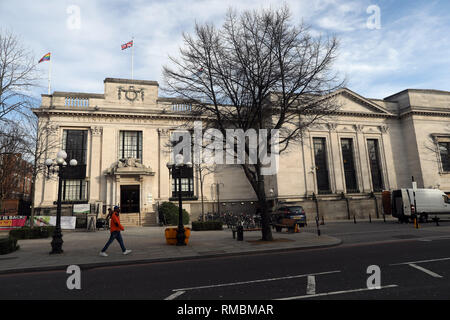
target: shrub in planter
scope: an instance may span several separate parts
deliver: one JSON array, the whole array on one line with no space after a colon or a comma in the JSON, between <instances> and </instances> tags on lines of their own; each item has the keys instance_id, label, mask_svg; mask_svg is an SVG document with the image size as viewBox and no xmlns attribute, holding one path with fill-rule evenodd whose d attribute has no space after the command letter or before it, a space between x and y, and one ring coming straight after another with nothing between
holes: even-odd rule
<instances>
[{"instance_id":1,"label":"shrub in planter","mask_svg":"<svg viewBox=\"0 0 450 320\"><path fill-rule=\"evenodd\" d=\"M164 202L160 205L159 209L161 214L162 213L163 214L167 225L178 225L179 214L179 207L174 204L175 203L169 202ZM184 225L189 224L189 216L188 212L184 209L183 210L183 223Z\"/></svg>"},{"instance_id":2,"label":"shrub in planter","mask_svg":"<svg viewBox=\"0 0 450 320\"><path fill-rule=\"evenodd\" d=\"M205 222L199 221L194 221L196 222L192 222L192 230L195 231L217 230L222 230L223 228L223 222L221 221L203 221Z\"/></svg>"},{"instance_id":3,"label":"shrub in planter","mask_svg":"<svg viewBox=\"0 0 450 320\"><path fill-rule=\"evenodd\" d=\"M10 238L19 239L32 239L47 238L53 235L55 228L54 226L42 226L38 227L24 227L16 229L10 230L9 234Z\"/></svg>"},{"instance_id":4,"label":"shrub in planter","mask_svg":"<svg viewBox=\"0 0 450 320\"><path fill-rule=\"evenodd\" d=\"M0 255L5 254L7 254L15 251L19 249L19 247L17 244L17 239L12 238L8 237L9 238L0 238Z\"/></svg>"}]
</instances>

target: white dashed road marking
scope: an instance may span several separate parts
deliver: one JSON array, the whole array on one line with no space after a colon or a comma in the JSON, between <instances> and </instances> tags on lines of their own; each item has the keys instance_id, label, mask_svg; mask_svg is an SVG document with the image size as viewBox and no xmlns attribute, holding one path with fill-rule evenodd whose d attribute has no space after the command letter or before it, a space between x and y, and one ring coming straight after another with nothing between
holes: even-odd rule
<instances>
[{"instance_id":1,"label":"white dashed road marking","mask_svg":"<svg viewBox=\"0 0 450 320\"><path fill-rule=\"evenodd\" d=\"M308 276L307 287L307 295L312 295L316 294L316 287L315 276Z\"/></svg>"},{"instance_id":2,"label":"white dashed road marking","mask_svg":"<svg viewBox=\"0 0 450 320\"><path fill-rule=\"evenodd\" d=\"M339 291L324 293L310 295L298 296L276 299L274 300L294 300L312 298L316 297L334 295L350 293L366 291L383 289L397 287L397 285L386 285L388 286L383 286L379 288L374 289L374 288L371 289L367 288L355 289L351 290Z\"/></svg>"},{"instance_id":3,"label":"white dashed road marking","mask_svg":"<svg viewBox=\"0 0 450 320\"><path fill-rule=\"evenodd\" d=\"M179 296L185 293L185 291L178 291L168 297L163 300L173 300L177 298Z\"/></svg>"},{"instance_id":4,"label":"white dashed road marking","mask_svg":"<svg viewBox=\"0 0 450 320\"><path fill-rule=\"evenodd\" d=\"M407 264L410 266L426 273L433 277L438 278L442 278L442 276L433 272L429 270L419 266L413 263L409 263L411 264Z\"/></svg>"}]
</instances>

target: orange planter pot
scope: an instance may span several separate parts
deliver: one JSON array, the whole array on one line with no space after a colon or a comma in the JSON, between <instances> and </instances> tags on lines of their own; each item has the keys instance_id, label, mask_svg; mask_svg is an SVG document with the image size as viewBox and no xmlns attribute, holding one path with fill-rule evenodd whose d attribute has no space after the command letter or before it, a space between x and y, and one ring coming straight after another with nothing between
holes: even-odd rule
<instances>
[{"instance_id":1,"label":"orange planter pot","mask_svg":"<svg viewBox=\"0 0 450 320\"><path fill-rule=\"evenodd\" d=\"M176 245L177 241L176 237L178 228L167 228L166 227L165 232L166 243L170 245ZM185 244L188 244L188 242L190 235L190 228L186 227L185 228Z\"/></svg>"}]
</instances>

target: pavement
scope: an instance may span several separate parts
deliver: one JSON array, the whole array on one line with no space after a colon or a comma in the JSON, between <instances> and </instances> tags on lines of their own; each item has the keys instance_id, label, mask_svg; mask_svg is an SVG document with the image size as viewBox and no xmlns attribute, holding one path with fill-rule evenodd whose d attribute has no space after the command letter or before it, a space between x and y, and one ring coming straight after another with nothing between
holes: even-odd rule
<instances>
[{"instance_id":1,"label":"pavement","mask_svg":"<svg viewBox=\"0 0 450 320\"><path fill-rule=\"evenodd\" d=\"M240 255L269 252L329 247L339 245L343 242L338 238L323 234L319 236L311 230L306 231L302 227L299 233L273 232L274 241L270 242L261 241L261 231L244 232L244 241L233 240L232 231L228 229L212 231L192 231L187 246L167 245L165 238L165 227L127 227L122 234L126 248L132 250L131 254L123 255L117 241L113 242L107 251L108 257L99 256L99 253L109 238L109 230L98 230L94 232L87 232L83 230L63 230L63 247L64 253L57 255L50 255L51 245L51 238L22 240L18 241L20 249L12 253L0 256L0 274L54 270L66 270L69 265L78 265L81 269L85 269L111 265L121 265L170 261ZM6 232L1 232L0 237L8 236Z\"/></svg>"}]
</instances>

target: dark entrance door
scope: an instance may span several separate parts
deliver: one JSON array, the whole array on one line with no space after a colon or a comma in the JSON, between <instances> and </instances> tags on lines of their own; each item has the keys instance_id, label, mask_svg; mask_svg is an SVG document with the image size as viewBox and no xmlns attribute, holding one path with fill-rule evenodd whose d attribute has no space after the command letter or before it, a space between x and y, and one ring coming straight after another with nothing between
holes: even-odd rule
<instances>
[{"instance_id":1,"label":"dark entrance door","mask_svg":"<svg viewBox=\"0 0 450 320\"><path fill-rule=\"evenodd\" d=\"M122 213L138 213L140 210L140 205L139 207L140 199L140 189L139 185L122 185L121 188L121 205L120 203Z\"/></svg>"}]
</instances>

